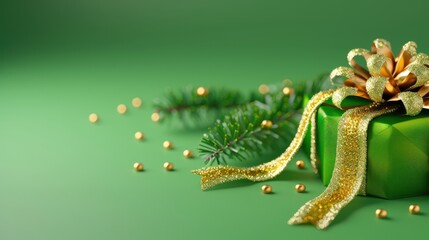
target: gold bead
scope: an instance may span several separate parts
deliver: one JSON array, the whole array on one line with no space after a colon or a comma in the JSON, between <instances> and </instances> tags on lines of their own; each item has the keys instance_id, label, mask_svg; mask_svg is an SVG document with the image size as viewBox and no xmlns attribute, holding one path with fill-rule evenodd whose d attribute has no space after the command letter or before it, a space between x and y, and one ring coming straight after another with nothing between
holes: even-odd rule
<instances>
[{"instance_id":1,"label":"gold bead","mask_svg":"<svg viewBox=\"0 0 429 240\"><path fill-rule=\"evenodd\" d=\"M296 186L295 184L295 189L298 193L302 193L306 191L306 186L303 184L297 184Z\"/></svg>"},{"instance_id":2,"label":"gold bead","mask_svg":"<svg viewBox=\"0 0 429 240\"><path fill-rule=\"evenodd\" d=\"M272 121L268 120L263 120L261 124L261 127L264 128L271 128L273 124Z\"/></svg>"},{"instance_id":3,"label":"gold bead","mask_svg":"<svg viewBox=\"0 0 429 240\"><path fill-rule=\"evenodd\" d=\"M409 207L409 213L414 214L419 214L421 209L420 210L420 206L415 204L411 205Z\"/></svg>"},{"instance_id":4,"label":"gold bead","mask_svg":"<svg viewBox=\"0 0 429 240\"><path fill-rule=\"evenodd\" d=\"M119 114L125 114L127 110L127 109L126 105L122 104L120 104L117 106L117 110Z\"/></svg>"},{"instance_id":5,"label":"gold bead","mask_svg":"<svg viewBox=\"0 0 429 240\"><path fill-rule=\"evenodd\" d=\"M142 163L136 162L133 166L136 171L143 171L144 169L144 165Z\"/></svg>"},{"instance_id":6,"label":"gold bead","mask_svg":"<svg viewBox=\"0 0 429 240\"><path fill-rule=\"evenodd\" d=\"M209 95L208 94L208 89L204 87L198 87L196 91L198 96L202 96L201 97Z\"/></svg>"},{"instance_id":7,"label":"gold bead","mask_svg":"<svg viewBox=\"0 0 429 240\"><path fill-rule=\"evenodd\" d=\"M284 87L282 91L284 95L291 95L293 93L293 89L288 87Z\"/></svg>"},{"instance_id":8,"label":"gold bead","mask_svg":"<svg viewBox=\"0 0 429 240\"><path fill-rule=\"evenodd\" d=\"M172 149L173 147L173 146L172 142L168 141L164 141L163 143L163 147L166 149Z\"/></svg>"},{"instance_id":9,"label":"gold bead","mask_svg":"<svg viewBox=\"0 0 429 240\"><path fill-rule=\"evenodd\" d=\"M169 162L165 162L163 166L165 170L166 169L168 171L172 171L174 169L174 165L173 164Z\"/></svg>"},{"instance_id":10,"label":"gold bead","mask_svg":"<svg viewBox=\"0 0 429 240\"><path fill-rule=\"evenodd\" d=\"M159 122L160 118L160 117L159 113L155 112L153 114L152 112L151 119L153 122Z\"/></svg>"},{"instance_id":11,"label":"gold bead","mask_svg":"<svg viewBox=\"0 0 429 240\"><path fill-rule=\"evenodd\" d=\"M376 217L379 218L386 218L387 216L387 211L383 209L377 209L375 212Z\"/></svg>"},{"instance_id":12,"label":"gold bead","mask_svg":"<svg viewBox=\"0 0 429 240\"><path fill-rule=\"evenodd\" d=\"M272 186L270 185L264 185L261 187L261 191L266 194L272 193Z\"/></svg>"},{"instance_id":13,"label":"gold bead","mask_svg":"<svg viewBox=\"0 0 429 240\"><path fill-rule=\"evenodd\" d=\"M94 113L91 113L89 116L89 121L92 123L96 123L98 120L98 115Z\"/></svg>"},{"instance_id":14,"label":"gold bead","mask_svg":"<svg viewBox=\"0 0 429 240\"><path fill-rule=\"evenodd\" d=\"M142 100L138 97L136 97L132 99L132 103L131 101L133 107L137 108L141 107L142 103Z\"/></svg>"},{"instance_id":15,"label":"gold bead","mask_svg":"<svg viewBox=\"0 0 429 240\"><path fill-rule=\"evenodd\" d=\"M192 151L188 150L184 150L183 152L183 156L187 158L192 158L193 156L193 155Z\"/></svg>"},{"instance_id":16,"label":"gold bead","mask_svg":"<svg viewBox=\"0 0 429 240\"><path fill-rule=\"evenodd\" d=\"M303 160L299 160L295 162L297 163L296 164L297 168L302 169L304 169L305 165L305 162Z\"/></svg>"},{"instance_id":17,"label":"gold bead","mask_svg":"<svg viewBox=\"0 0 429 240\"><path fill-rule=\"evenodd\" d=\"M263 85L260 85L258 89L259 93L264 95L268 94L270 90L268 86L265 84L261 84Z\"/></svg>"},{"instance_id":18,"label":"gold bead","mask_svg":"<svg viewBox=\"0 0 429 240\"><path fill-rule=\"evenodd\" d=\"M141 132L139 131L134 134L136 135L134 135L136 140L143 140L144 138L144 134Z\"/></svg>"}]
</instances>

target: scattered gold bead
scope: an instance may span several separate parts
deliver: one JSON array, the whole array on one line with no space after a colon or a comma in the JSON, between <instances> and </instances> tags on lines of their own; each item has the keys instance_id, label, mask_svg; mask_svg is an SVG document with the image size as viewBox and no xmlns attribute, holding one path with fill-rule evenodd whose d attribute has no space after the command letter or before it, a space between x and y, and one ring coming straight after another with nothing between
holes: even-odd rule
<instances>
[{"instance_id":1,"label":"scattered gold bead","mask_svg":"<svg viewBox=\"0 0 429 240\"><path fill-rule=\"evenodd\" d=\"M272 193L272 186L270 185L264 185L261 187L261 191L266 194Z\"/></svg>"},{"instance_id":2,"label":"scattered gold bead","mask_svg":"<svg viewBox=\"0 0 429 240\"><path fill-rule=\"evenodd\" d=\"M142 100L138 97L136 97L132 99L132 103L131 101L133 107L137 108L141 107L142 103Z\"/></svg>"},{"instance_id":3,"label":"scattered gold bead","mask_svg":"<svg viewBox=\"0 0 429 240\"><path fill-rule=\"evenodd\" d=\"M299 160L295 162L297 163L296 164L297 168L302 169L304 169L305 165L305 162L303 160Z\"/></svg>"},{"instance_id":4,"label":"scattered gold bead","mask_svg":"<svg viewBox=\"0 0 429 240\"><path fill-rule=\"evenodd\" d=\"M264 95L268 94L270 90L269 91L269 87L265 84L261 84L263 85L260 85L258 89L259 93Z\"/></svg>"},{"instance_id":5,"label":"scattered gold bead","mask_svg":"<svg viewBox=\"0 0 429 240\"><path fill-rule=\"evenodd\" d=\"M155 112L153 114L152 112L151 119L153 122L159 122L160 118L160 117L159 113Z\"/></svg>"},{"instance_id":6,"label":"scattered gold bead","mask_svg":"<svg viewBox=\"0 0 429 240\"><path fill-rule=\"evenodd\" d=\"M142 163L136 162L133 166L136 171L143 171L144 169L144 165Z\"/></svg>"},{"instance_id":7,"label":"scattered gold bead","mask_svg":"<svg viewBox=\"0 0 429 240\"><path fill-rule=\"evenodd\" d=\"M170 171L174 169L174 165L173 164L169 162L165 162L163 166L165 170L166 169L168 171Z\"/></svg>"},{"instance_id":8,"label":"scattered gold bead","mask_svg":"<svg viewBox=\"0 0 429 240\"><path fill-rule=\"evenodd\" d=\"M98 115L94 113L91 113L89 116L89 121L92 123L96 123L98 120Z\"/></svg>"},{"instance_id":9,"label":"scattered gold bead","mask_svg":"<svg viewBox=\"0 0 429 240\"><path fill-rule=\"evenodd\" d=\"M264 128L271 128L273 124L272 121L268 120L263 120L261 124L261 127Z\"/></svg>"},{"instance_id":10,"label":"scattered gold bead","mask_svg":"<svg viewBox=\"0 0 429 240\"><path fill-rule=\"evenodd\" d=\"M208 89L204 87L200 87L196 89L198 90L196 91L198 96L202 96L201 97L209 95L208 94Z\"/></svg>"},{"instance_id":11,"label":"scattered gold bead","mask_svg":"<svg viewBox=\"0 0 429 240\"><path fill-rule=\"evenodd\" d=\"M163 147L166 149L172 149L173 147L173 146L172 142L168 141L164 141L163 143Z\"/></svg>"},{"instance_id":12,"label":"scattered gold bead","mask_svg":"<svg viewBox=\"0 0 429 240\"><path fill-rule=\"evenodd\" d=\"M139 131L134 134L136 135L134 135L136 140L143 140L144 138L144 134L141 132Z\"/></svg>"},{"instance_id":13,"label":"scattered gold bead","mask_svg":"<svg viewBox=\"0 0 429 240\"><path fill-rule=\"evenodd\" d=\"M409 208L409 213L414 214L419 214L421 209L420 210L420 206L418 205L412 204L414 205L410 205Z\"/></svg>"},{"instance_id":14,"label":"scattered gold bead","mask_svg":"<svg viewBox=\"0 0 429 240\"><path fill-rule=\"evenodd\" d=\"M127 110L127 109L126 105L122 104L120 104L117 106L117 110L119 114L125 114Z\"/></svg>"},{"instance_id":15,"label":"scattered gold bead","mask_svg":"<svg viewBox=\"0 0 429 240\"><path fill-rule=\"evenodd\" d=\"M376 217L379 218L386 218L387 216L387 211L383 209L377 209L375 212Z\"/></svg>"},{"instance_id":16,"label":"scattered gold bead","mask_svg":"<svg viewBox=\"0 0 429 240\"><path fill-rule=\"evenodd\" d=\"M193 155L192 151L188 150L184 150L183 152L183 156L187 158L192 158L193 156Z\"/></svg>"},{"instance_id":17,"label":"scattered gold bead","mask_svg":"<svg viewBox=\"0 0 429 240\"><path fill-rule=\"evenodd\" d=\"M306 190L306 186L303 184L299 184L295 185L295 190L299 193L305 192Z\"/></svg>"},{"instance_id":18,"label":"scattered gold bead","mask_svg":"<svg viewBox=\"0 0 429 240\"><path fill-rule=\"evenodd\" d=\"M293 93L293 89L288 87L284 87L282 91L284 95L291 95Z\"/></svg>"}]
</instances>

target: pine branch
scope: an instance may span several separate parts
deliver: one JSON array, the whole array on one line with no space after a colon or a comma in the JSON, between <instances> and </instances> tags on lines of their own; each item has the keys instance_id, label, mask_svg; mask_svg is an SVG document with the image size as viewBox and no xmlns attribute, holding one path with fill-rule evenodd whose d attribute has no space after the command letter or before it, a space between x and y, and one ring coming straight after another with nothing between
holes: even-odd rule
<instances>
[{"instance_id":1,"label":"pine branch","mask_svg":"<svg viewBox=\"0 0 429 240\"><path fill-rule=\"evenodd\" d=\"M160 115L160 121L177 117L184 123L189 122L197 123L202 119L211 120L210 122L225 115L228 112L235 108L245 104L256 99L245 97L238 91L229 89L209 88L199 88L189 87L176 91L170 91L166 93L164 97L154 101L154 105L155 111Z\"/></svg>"},{"instance_id":2,"label":"pine branch","mask_svg":"<svg viewBox=\"0 0 429 240\"><path fill-rule=\"evenodd\" d=\"M284 84L274 86L270 86L270 93L264 96L256 95L258 99L242 106L224 117L223 120L217 120L212 128L203 136L199 146L199 150L206 163L226 164L229 159L245 160L253 156L261 154L265 150L283 150L293 138L301 116L305 96L311 96L325 87L327 77L323 76L317 80L304 83L298 83L291 94L284 94L283 89L288 86ZM265 124L268 122L272 123L272 126Z\"/></svg>"}]
</instances>

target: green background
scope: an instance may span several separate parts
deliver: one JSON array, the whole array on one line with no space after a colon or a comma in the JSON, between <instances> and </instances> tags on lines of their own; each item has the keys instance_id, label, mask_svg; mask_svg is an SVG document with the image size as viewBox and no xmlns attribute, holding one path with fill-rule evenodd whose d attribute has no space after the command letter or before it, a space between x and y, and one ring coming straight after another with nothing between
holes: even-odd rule
<instances>
[{"instance_id":1,"label":"green background","mask_svg":"<svg viewBox=\"0 0 429 240\"><path fill-rule=\"evenodd\" d=\"M237 182L204 192L199 189L199 177L190 174L190 170L203 167L200 158L184 159L180 153L186 148L196 150L203 130L188 130L176 126L158 125L150 121L151 101L164 93L165 89L189 85L224 86L246 90L254 89L263 83L275 83L287 78L297 81L311 79L340 65L346 65L347 50L358 47L369 48L372 40L379 37L390 40L396 53L409 40L417 41L421 52L429 52L429 33L427 29L427 5L422 1L391 2L385 1L218 1L186 0L182 1L144 0L103 1L99 0L56 1L52 0L0 2L0 239L258 239L372 237L398 239L423 235L428 222L429 202L427 196L397 200L385 200L360 196L341 212L329 229L320 232L311 226L288 226L287 221L300 206L323 191L324 185L310 170L300 171L291 166L280 176L270 181L275 193L267 196L260 193L261 183ZM131 99L139 95L145 103L141 109L130 108L125 116L118 115L114 109L120 102L130 106ZM376 220L373 212L377 207L389 210L390 219ZM423 214L416 216L409 215L406 208L413 203L421 204ZM161 143L168 138L176 145L174 151L164 151ZM94 126L88 122L88 114L97 112L102 120ZM137 129L143 131L148 139L137 143L132 136ZM166 172L161 168L164 161L172 161L177 169L173 172ZM294 191L295 183L306 183L308 193L299 194ZM141 173L133 171L132 164L137 161L143 162L147 170Z\"/></svg>"}]
</instances>

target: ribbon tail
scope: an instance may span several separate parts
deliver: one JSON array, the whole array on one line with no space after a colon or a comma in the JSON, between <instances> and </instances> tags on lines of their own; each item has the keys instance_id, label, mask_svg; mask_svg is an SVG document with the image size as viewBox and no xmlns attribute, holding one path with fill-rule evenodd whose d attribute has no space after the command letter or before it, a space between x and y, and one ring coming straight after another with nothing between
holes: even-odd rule
<instances>
[{"instance_id":1,"label":"ribbon tail","mask_svg":"<svg viewBox=\"0 0 429 240\"><path fill-rule=\"evenodd\" d=\"M316 141L316 133L317 135L316 129L317 131L316 124L317 124L316 119L317 114L316 113L312 115L311 120L311 126L310 145L310 159L312 168L314 173L317 174L319 173L318 168L318 166L320 162L317 156Z\"/></svg>"},{"instance_id":2,"label":"ribbon tail","mask_svg":"<svg viewBox=\"0 0 429 240\"><path fill-rule=\"evenodd\" d=\"M329 185L323 193L314 199L308 202L297 211L293 217L289 220L289 224L294 224L309 223L314 224L317 228L322 229L326 228L336 216L340 210L344 207L359 193L364 194L366 173L367 153L367 129L370 122L375 117L395 111L400 107L398 105L374 103L368 106L359 107L346 111L341 118L338 128L337 152L333 175Z\"/></svg>"},{"instance_id":3,"label":"ribbon tail","mask_svg":"<svg viewBox=\"0 0 429 240\"><path fill-rule=\"evenodd\" d=\"M303 114L295 136L291 143L284 153L277 158L269 162L253 167L247 168L243 168L227 166L219 166L199 169L191 172L201 176L201 188L204 190L219 184L230 181L241 179L247 179L253 181L261 181L272 178L281 173L298 150L299 150L307 130L311 117L322 103L331 97L335 90L327 90L314 95L303 112Z\"/></svg>"}]
</instances>

